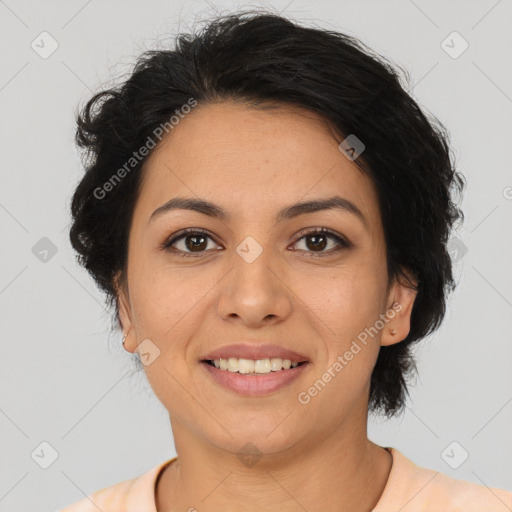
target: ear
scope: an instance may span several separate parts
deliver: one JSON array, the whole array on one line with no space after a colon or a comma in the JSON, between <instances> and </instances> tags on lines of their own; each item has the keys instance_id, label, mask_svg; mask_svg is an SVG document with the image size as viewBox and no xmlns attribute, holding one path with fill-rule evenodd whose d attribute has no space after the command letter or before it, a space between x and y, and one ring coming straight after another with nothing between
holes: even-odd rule
<instances>
[{"instance_id":1,"label":"ear","mask_svg":"<svg viewBox=\"0 0 512 512\"><path fill-rule=\"evenodd\" d=\"M124 345L126 350L128 350L130 337L133 332L132 325L132 320L130 302L129 296L126 283L121 277L121 273L119 270L114 277L114 286L119 312L119 317L124 335L127 335L126 340Z\"/></svg>"},{"instance_id":2,"label":"ear","mask_svg":"<svg viewBox=\"0 0 512 512\"><path fill-rule=\"evenodd\" d=\"M388 321L381 335L381 346L387 346L395 344L405 339L409 333L410 329L410 319L412 310L417 293L417 290L411 288L395 280L390 289L387 299L388 308L386 314ZM418 282L409 271L405 271L410 282L417 288ZM397 332L393 335L390 333L393 329Z\"/></svg>"}]
</instances>

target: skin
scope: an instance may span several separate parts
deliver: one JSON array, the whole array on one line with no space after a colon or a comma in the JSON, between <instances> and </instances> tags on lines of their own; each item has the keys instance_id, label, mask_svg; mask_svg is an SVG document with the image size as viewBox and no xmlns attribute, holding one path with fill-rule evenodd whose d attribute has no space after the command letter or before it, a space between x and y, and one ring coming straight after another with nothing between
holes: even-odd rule
<instances>
[{"instance_id":1,"label":"skin","mask_svg":"<svg viewBox=\"0 0 512 512\"><path fill-rule=\"evenodd\" d=\"M324 121L311 112L287 106L271 111L259 111L241 103L226 102L196 106L152 153L146 163L141 191L130 228L126 279L117 287L121 322L127 337L124 348L132 353L143 340L150 339L161 353L144 369L152 389L168 411L178 459L166 468L156 487L157 511L242 511L371 511L381 496L392 466L391 454L367 438L367 414L370 378L381 345L392 345L407 337L415 292L396 282L388 283L384 234L373 181L338 150L338 142ZM306 355L310 363L299 379L277 392L265 397L244 397L217 385L200 365L200 357L209 351L241 340L274 342ZM297 395L311 387L362 332L397 302L402 308L306 406L298 402ZM367 218L368 228L354 215L337 209L313 212L276 224L276 213L285 206L311 199L331 197L335 193L355 203ZM227 222L188 210L170 211L149 221L153 211L176 195L214 201L233 215ZM174 242L173 249L163 250L158 245L183 228L202 228L210 233L198 254L189 238ZM306 228L325 227L353 244L336 252L328 251L340 246L336 240L326 237L327 246L319 248L300 232ZM254 238L264 251L249 265L235 250L248 235ZM250 468L237 457L246 442L256 446L262 457ZM193 253L192 257L179 257L179 251Z\"/></svg>"}]
</instances>

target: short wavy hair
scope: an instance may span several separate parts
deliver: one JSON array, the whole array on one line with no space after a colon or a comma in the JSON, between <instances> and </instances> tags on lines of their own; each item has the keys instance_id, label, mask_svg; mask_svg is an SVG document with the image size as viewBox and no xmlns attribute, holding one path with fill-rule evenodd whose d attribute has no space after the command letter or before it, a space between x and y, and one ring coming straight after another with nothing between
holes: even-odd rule
<instances>
[{"instance_id":1,"label":"short wavy hair","mask_svg":"<svg viewBox=\"0 0 512 512\"><path fill-rule=\"evenodd\" d=\"M105 294L110 307L114 307L117 324L121 328L115 281L117 274L125 278L129 230L147 155L104 198L95 193L163 123L192 98L200 104L224 101L242 102L253 108L264 108L267 104L301 107L319 115L343 137L354 134L363 141L366 150L353 162L372 179L377 191L384 231L389 283L393 278L417 290L408 337L395 345L381 347L370 379L369 412L382 412L389 418L405 409L408 375L417 370L411 346L437 329L444 318L447 296L455 287L447 244L453 224L465 216L452 200L451 192L464 190L464 176L456 171L448 131L434 115L424 113L400 83L402 74L410 82L408 72L374 52L356 38L338 32L303 26L275 13L250 10L217 17L195 34L178 34L172 49L148 50L140 55L129 77L119 85L95 94L77 115L76 144L85 152L85 172L72 197L70 239L79 263L84 266Z\"/></svg>"}]
</instances>

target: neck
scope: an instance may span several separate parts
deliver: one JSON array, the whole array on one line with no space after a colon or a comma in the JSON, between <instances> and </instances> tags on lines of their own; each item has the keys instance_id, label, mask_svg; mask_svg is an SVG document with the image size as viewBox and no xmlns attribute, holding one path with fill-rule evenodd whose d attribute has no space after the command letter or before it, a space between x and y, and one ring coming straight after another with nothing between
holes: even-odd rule
<instances>
[{"instance_id":1,"label":"neck","mask_svg":"<svg viewBox=\"0 0 512 512\"><path fill-rule=\"evenodd\" d=\"M156 494L157 511L180 510L207 510L211 512L228 512L240 510L241 502L247 512L294 510L336 510L342 512L370 512L377 503L385 487L392 464L392 457L390 453L367 439L365 428L362 432L350 431L350 435L331 435L310 443L303 442L277 453L265 454L259 458L242 460L238 455L221 450L202 439L194 436L189 430L173 421L172 425L178 459L166 468L157 485Z\"/></svg>"}]
</instances>

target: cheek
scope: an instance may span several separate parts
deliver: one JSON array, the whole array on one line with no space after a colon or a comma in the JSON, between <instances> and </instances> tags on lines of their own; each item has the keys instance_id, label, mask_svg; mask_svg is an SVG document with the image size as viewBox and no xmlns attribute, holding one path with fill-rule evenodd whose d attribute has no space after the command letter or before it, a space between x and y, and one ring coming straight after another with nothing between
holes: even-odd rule
<instances>
[{"instance_id":1,"label":"cheek","mask_svg":"<svg viewBox=\"0 0 512 512\"><path fill-rule=\"evenodd\" d=\"M339 273L326 281L322 296L307 304L313 313L310 317L322 341L322 348L325 352L321 354L313 376L308 384L309 388L303 390L306 400L314 401L316 407L323 410L317 414L339 419L365 395L380 347L380 334L371 329L379 318L381 311L380 289L377 281L368 274L364 277L354 273Z\"/></svg>"},{"instance_id":2,"label":"cheek","mask_svg":"<svg viewBox=\"0 0 512 512\"><path fill-rule=\"evenodd\" d=\"M338 335L339 342L343 345L347 339L358 334L362 330L374 324L381 312L383 298L381 280L375 272L375 268L351 265L343 269L327 273L323 276L302 278L294 283L293 289L301 299L324 324L323 330L331 337Z\"/></svg>"},{"instance_id":3,"label":"cheek","mask_svg":"<svg viewBox=\"0 0 512 512\"><path fill-rule=\"evenodd\" d=\"M197 267L187 268L157 264L150 265L140 266L138 271L134 272L130 291L135 317L136 326L142 336L155 340L162 352L179 350L182 346L193 334L193 330L198 328L197 316L202 312L201 304L205 304L209 297L208 295L218 282L220 278L216 273L208 272Z\"/></svg>"}]
</instances>

